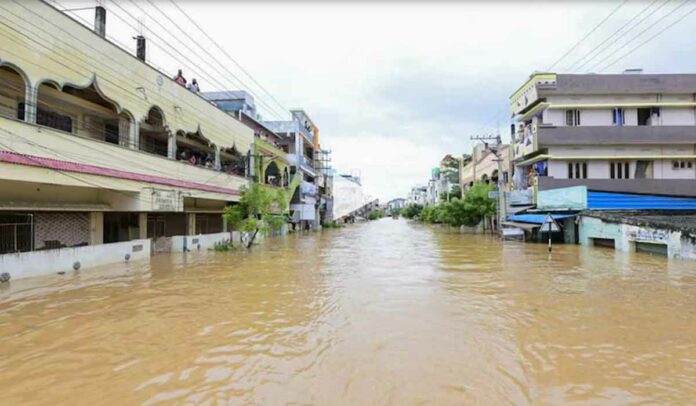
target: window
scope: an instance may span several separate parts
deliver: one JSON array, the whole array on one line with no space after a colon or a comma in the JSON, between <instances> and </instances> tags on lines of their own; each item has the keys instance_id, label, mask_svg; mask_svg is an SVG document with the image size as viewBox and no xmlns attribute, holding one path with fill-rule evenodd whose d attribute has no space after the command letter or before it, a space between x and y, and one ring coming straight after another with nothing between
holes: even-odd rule
<instances>
[{"instance_id":1,"label":"window","mask_svg":"<svg viewBox=\"0 0 696 406\"><path fill-rule=\"evenodd\" d=\"M105 123L105 141L114 144L119 144L119 127L117 122L115 123Z\"/></svg>"},{"instance_id":2,"label":"window","mask_svg":"<svg viewBox=\"0 0 696 406\"><path fill-rule=\"evenodd\" d=\"M587 162L568 162L568 179L587 179Z\"/></svg>"},{"instance_id":3,"label":"window","mask_svg":"<svg viewBox=\"0 0 696 406\"><path fill-rule=\"evenodd\" d=\"M616 161L614 162L610 162L610 179L630 179L630 167L629 162L623 161Z\"/></svg>"},{"instance_id":4,"label":"window","mask_svg":"<svg viewBox=\"0 0 696 406\"><path fill-rule=\"evenodd\" d=\"M650 108L638 108L637 111L638 121L638 125L641 126L645 126L650 125L650 121L652 114L652 109Z\"/></svg>"},{"instance_id":5,"label":"window","mask_svg":"<svg viewBox=\"0 0 696 406\"><path fill-rule=\"evenodd\" d=\"M64 115L38 107L36 121L37 124L57 129L62 131L69 132L73 132L73 121L70 116ZM21 103L18 107L18 118L24 119L26 107L24 103Z\"/></svg>"},{"instance_id":6,"label":"window","mask_svg":"<svg viewBox=\"0 0 696 406\"><path fill-rule=\"evenodd\" d=\"M692 169L693 167L693 161L687 160L675 160L673 161L672 162L673 168L674 170L685 169Z\"/></svg>"},{"instance_id":7,"label":"window","mask_svg":"<svg viewBox=\"0 0 696 406\"><path fill-rule=\"evenodd\" d=\"M652 168L652 161L639 160L636 162L636 166L634 174L634 178L639 179L648 179L653 177Z\"/></svg>"},{"instance_id":8,"label":"window","mask_svg":"<svg viewBox=\"0 0 696 406\"><path fill-rule=\"evenodd\" d=\"M625 123L625 114L624 109L620 108L614 108L612 112L612 119L613 117L612 123L617 126L623 126Z\"/></svg>"},{"instance_id":9,"label":"window","mask_svg":"<svg viewBox=\"0 0 696 406\"><path fill-rule=\"evenodd\" d=\"M580 110L574 109L570 109L572 110L566 110L566 125L569 126L579 126L580 124Z\"/></svg>"}]
</instances>

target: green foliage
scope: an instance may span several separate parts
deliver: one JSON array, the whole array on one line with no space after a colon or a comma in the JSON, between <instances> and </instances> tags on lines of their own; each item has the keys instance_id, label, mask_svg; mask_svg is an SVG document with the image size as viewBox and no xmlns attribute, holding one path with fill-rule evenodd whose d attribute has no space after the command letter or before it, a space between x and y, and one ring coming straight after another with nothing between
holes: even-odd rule
<instances>
[{"instance_id":1,"label":"green foliage","mask_svg":"<svg viewBox=\"0 0 696 406\"><path fill-rule=\"evenodd\" d=\"M451 200L455 198L461 199L462 195L461 189L459 185L453 185L451 189L449 195L449 200ZM440 194L440 201L444 202L448 201L448 193L444 192Z\"/></svg>"},{"instance_id":2,"label":"green foliage","mask_svg":"<svg viewBox=\"0 0 696 406\"><path fill-rule=\"evenodd\" d=\"M384 217L386 215L385 214L384 210L380 209L376 209L371 212L370 213L368 217L369 220L376 220Z\"/></svg>"},{"instance_id":3,"label":"green foliage","mask_svg":"<svg viewBox=\"0 0 696 406\"><path fill-rule=\"evenodd\" d=\"M225 252L229 251L232 247L231 242L230 240L225 240L218 242L214 243L213 250L217 252Z\"/></svg>"},{"instance_id":4,"label":"green foliage","mask_svg":"<svg viewBox=\"0 0 696 406\"><path fill-rule=\"evenodd\" d=\"M237 230L246 233L253 233L248 245L249 248L260 231L264 236L272 232L278 232L286 222L286 218L284 214L288 209L287 197L284 190L280 189L269 189L255 183L249 188L243 188L239 204L227 207L223 214L224 221L228 223L233 230Z\"/></svg>"},{"instance_id":5,"label":"green foliage","mask_svg":"<svg viewBox=\"0 0 696 406\"><path fill-rule=\"evenodd\" d=\"M420 216L420 220L427 223L440 223L441 210L440 206L427 206L422 209Z\"/></svg>"},{"instance_id":6,"label":"green foliage","mask_svg":"<svg viewBox=\"0 0 696 406\"><path fill-rule=\"evenodd\" d=\"M455 198L451 199L450 202L444 202L436 206L429 206L424 208L420 215L420 220L427 223L442 223L457 227L464 225L471 226L477 225L484 217L495 215L497 207L496 200L488 198L488 192L494 190L492 186L481 183L476 183L464 193L463 199Z\"/></svg>"},{"instance_id":7,"label":"green foliage","mask_svg":"<svg viewBox=\"0 0 696 406\"><path fill-rule=\"evenodd\" d=\"M402 211L402 209L398 209L394 208L390 210L388 214L390 216L401 215Z\"/></svg>"},{"instance_id":8,"label":"green foliage","mask_svg":"<svg viewBox=\"0 0 696 406\"><path fill-rule=\"evenodd\" d=\"M329 221L331 222L327 222L322 225L323 228L333 229L334 228L343 228L344 226L344 224L339 223L335 221Z\"/></svg>"},{"instance_id":9,"label":"green foliage","mask_svg":"<svg viewBox=\"0 0 696 406\"><path fill-rule=\"evenodd\" d=\"M423 210L423 206L418 204L410 204L403 209L401 213L402 216L409 219L412 219L419 216L420 215L422 210Z\"/></svg>"}]
</instances>

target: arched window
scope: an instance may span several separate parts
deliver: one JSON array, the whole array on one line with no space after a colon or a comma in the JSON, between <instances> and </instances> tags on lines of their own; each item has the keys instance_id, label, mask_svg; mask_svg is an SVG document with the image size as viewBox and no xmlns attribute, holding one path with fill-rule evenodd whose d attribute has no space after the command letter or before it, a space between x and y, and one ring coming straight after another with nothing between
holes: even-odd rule
<instances>
[{"instance_id":1,"label":"arched window","mask_svg":"<svg viewBox=\"0 0 696 406\"><path fill-rule=\"evenodd\" d=\"M140 150L146 152L166 157L168 156L168 142L169 132L166 127L165 115L159 107L155 106L150 108L145 119L140 123Z\"/></svg>"},{"instance_id":2,"label":"arched window","mask_svg":"<svg viewBox=\"0 0 696 406\"><path fill-rule=\"evenodd\" d=\"M24 73L10 65L2 65L0 68L0 115L7 118L25 120L25 100L27 84Z\"/></svg>"},{"instance_id":3,"label":"arched window","mask_svg":"<svg viewBox=\"0 0 696 406\"><path fill-rule=\"evenodd\" d=\"M270 185L281 187L281 174L279 169L276 163L272 161L267 167L264 173L264 183Z\"/></svg>"}]
</instances>

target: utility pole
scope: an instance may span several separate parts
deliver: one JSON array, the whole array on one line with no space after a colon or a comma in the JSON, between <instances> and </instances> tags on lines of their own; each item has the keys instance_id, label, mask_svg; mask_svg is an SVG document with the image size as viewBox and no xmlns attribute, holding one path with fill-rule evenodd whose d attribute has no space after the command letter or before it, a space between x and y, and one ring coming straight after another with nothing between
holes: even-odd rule
<instances>
[{"instance_id":1,"label":"utility pole","mask_svg":"<svg viewBox=\"0 0 696 406\"><path fill-rule=\"evenodd\" d=\"M504 159L501 157L500 148L502 141L499 133L495 136L491 135L483 136L471 136L470 139L476 141L481 141L484 143L485 149L491 152L495 155L496 159L494 160L497 164L498 168L498 178L497 183L498 191L498 195L497 226L499 235L502 235L502 222L506 217L506 208L503 173L504 173L503 166ZM488 141L495 141L496 145L490 145Z\"/></svg>"}]
</instances>

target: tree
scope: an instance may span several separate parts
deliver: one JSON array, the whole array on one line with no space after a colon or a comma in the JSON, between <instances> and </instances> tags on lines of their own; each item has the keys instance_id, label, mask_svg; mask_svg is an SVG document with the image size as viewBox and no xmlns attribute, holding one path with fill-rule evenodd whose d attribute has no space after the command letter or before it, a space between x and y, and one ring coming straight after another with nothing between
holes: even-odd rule
<instances>
[{"instance_id":1,"label":"tree","mask_svg":"<svg viewBox=\"0 0 696 406\"><path fill-rule=\"evenodd\" d=\"M474 226L480 223L484 218L495 214L497 209L496 200L488 198L488 192L493 190L492 186L480 182L475 184L465 192L462 199L457 198L453 198L448 202L443 202L436 206L430 206L423 208L420 214L420 220L429 223L443 223L455 227L459 227L463 225Z\"/></svg>"},{"instance_id":2,"label":"tree","mask_svg":"<svg viewBox=\"0 0 696 406\"><path fill-rule=\"evenodd\" d=\"M255 183L249 188L243 187L239 204L226 207L223 216L224 220L233 230L237 230L244 233L252 233L246 248L250 248L259 232L266 236L271 232L278 232L286 222L286 218L284 214L288 210L287 198L284 190L280 189L273 190Z\"/></svg>"},{"instance_id":3,"label":"tree","mask_svg":"<svg viewBox=\"0 0 696 406\"><path fill-rule=\"evenodd\" d=\"M423 206L418 204L409 204L409 205L405 207L402 211L402 216L409 219L412 219L420 215L421 211L423 210Z\"/></svg>"},{"instance_id":4,"label":"tree","mask_svg":"<svg viewBox=\"0 0 696 406\"><path fill-rule=\"evenodd\" d=\"M385 214L384 210L380 209L376 209L376 210L371 211L368 217L368 220L376 220L384 217L386 215Z\"/></svg>"},{"instance_id":5,"label":"tree","mask_svg":"<svg viewBox=\"0 0 696 406\"><path fill-rule=\"evenodd\" d=\"M461 189L459 185L453 185L450 189L449 195L447 192L442 192L440 195L440 201L445 202L454 198L458 198L461 199L462 195Z\"/></svg>"}]
</instances>

